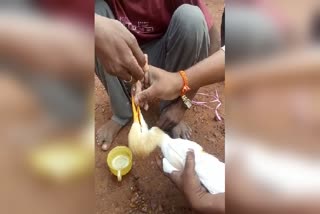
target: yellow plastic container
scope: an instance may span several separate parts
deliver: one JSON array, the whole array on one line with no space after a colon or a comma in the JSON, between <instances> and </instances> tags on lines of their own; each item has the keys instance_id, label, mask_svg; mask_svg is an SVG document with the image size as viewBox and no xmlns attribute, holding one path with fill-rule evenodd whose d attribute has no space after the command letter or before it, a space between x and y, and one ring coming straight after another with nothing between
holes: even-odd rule
<instances>
[{"instance_id":1,"label":"yellow plastic container","mask_svg":"<svg viewBox=\"0 0 320 214\"><path fill-rule=\"evenodd\" d=\"M118 181L120 181L122 180L122 176L126 175L131 169L132 167L132 153L130 149L128 147L124 146L118 146L114 148L108 153L107 159L106 161L109 168L112 173L113 174L118 177Z\"/></svg>"}]
</instances>

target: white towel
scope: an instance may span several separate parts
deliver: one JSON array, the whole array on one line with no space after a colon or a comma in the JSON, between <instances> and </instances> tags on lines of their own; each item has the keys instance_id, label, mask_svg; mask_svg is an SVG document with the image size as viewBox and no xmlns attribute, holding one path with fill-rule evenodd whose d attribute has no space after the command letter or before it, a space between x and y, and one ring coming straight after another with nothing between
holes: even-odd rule
<instances>
[{"instance_id":1,"label":"white towel","mask_svg":"<svg viewBox=\"0 0 320 214\"><path fill-rule=\"evenodd\" d=\"M195 154L195 170L201 182L207 189L211 194L215 194L225 192L225 164L221 162L215 157L203 151L201 146L196 143L192 141L181 139L175 139L167 138L163 140L161 145L161 149L164 156L163 161L163 171L167 173L171 173L173 171L180 171L184 169L185 161L187 152L191 149L193 149Z\"/></svg>"}]
</instances>

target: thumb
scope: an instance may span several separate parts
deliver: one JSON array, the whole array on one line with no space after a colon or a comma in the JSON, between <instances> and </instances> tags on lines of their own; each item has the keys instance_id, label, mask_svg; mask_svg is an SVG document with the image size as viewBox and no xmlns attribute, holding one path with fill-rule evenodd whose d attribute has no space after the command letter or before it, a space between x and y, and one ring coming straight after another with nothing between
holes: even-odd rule
<instances>
[{"instance_id":1,"label":"thumb","mask_svg":"<svg viewBox=\"0 0 320 214\"><path fill-rule=\"evenodd\" d=\"M157 93L156 87L153 85L150 86L150 87L142 91L141 92L136 94L135 98L135 102L140 105L142 103L146 103L153 98L156 97Z\"/></svg>"},{"instance_id":2,"label":"thumb","mask_svg":"<svg viewBox=\"0 0 320 214\"><path fill-rule=\"evenodd\" d=\"M194 151L192 150L188 151L187 154L185 164L184 173L188 174L186 175L191 175L195 173L195 158Z\"/></svg>"}]
</instances>

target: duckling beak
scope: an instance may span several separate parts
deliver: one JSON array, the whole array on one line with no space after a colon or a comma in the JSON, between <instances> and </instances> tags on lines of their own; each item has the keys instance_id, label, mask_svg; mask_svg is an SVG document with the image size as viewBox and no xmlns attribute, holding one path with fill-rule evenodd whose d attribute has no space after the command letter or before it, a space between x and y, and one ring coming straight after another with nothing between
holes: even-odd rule
<instances>
[{"instance_id":1,"label":"duckling beak","mask_svg":"<svg viewBox=\"0 0 320 214\"><path fill-rule=\"evenodd\" d=\"M139 123L141 126L140 114L141 116L140 110L140 106L137 106L134 101L135 99L134 95L132 95L132 101L131 99L132 104L133 120L134 123Z\"/></svg>"}]
</instances>

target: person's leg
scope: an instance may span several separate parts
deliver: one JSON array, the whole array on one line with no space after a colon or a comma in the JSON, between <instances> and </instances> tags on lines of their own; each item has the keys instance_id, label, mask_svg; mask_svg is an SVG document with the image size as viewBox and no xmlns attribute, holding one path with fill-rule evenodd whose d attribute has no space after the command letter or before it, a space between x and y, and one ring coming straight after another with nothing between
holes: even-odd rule
<instances>
[{"instance_id":1,"label":"person's leg","mask_svg":"<svg viewBox=\"0 0 320 214\"><path fill-rule=\"evenodd\" d=\"M185 4L178 7L174 13L167 31L164 38L166 42L165 46L167 51L165 61L165 70L172 72L176 72L180 70L183 70L188 68L207 57L210 45L210 40L207 25L204 16L199 7Z\"/></svg>"},{"instance_id":2,"label":"person's leg","mask_svg":"<svg viewBox=\"0 0 320 214\"><path fill-rule=\"evenodd\" d=\"M159 41L153 42L143 46L143 51L147 53L149 57L149 63L170 72L177 72L180 70L184 70L188 68L207 57L208 55L210 44L210 40L207 26L204 15L198 7L186 4L184 4L177 8L173 15L166 33ZM173 101L162 101L160 107L162 112L160 118L165 116L171 113L168 111L178 111L186 111L185 107L181 103L181 99ZM172 135L175 137L187 137L190 133L190 129L181 121L177 126L172 129ZM184 115L183 114L173 114L176 115ZM180 117L178 120L183 120Z\"/></svg>"},{"instance_id":3,"label":"person's leg","mask_svg":"<svg viewBox=\"0 0 320 214\"><path fill-rule=\"evenodd\" d=\"M102 145L102 150L107 150L118 133L123 126L129 122L132 116L131 107L128 95L125 87L122 83L117 77L110 75L106 72L101 64L97 58L95 60L95 70L96 74L106 89L108 93L110 99L110 103L113 115L111 119L104 124L98 131L96 136L98 145ZM95 0L95 13L105 17L112 18L114 19L114 16L110 8L107 3L103 0Z\"/></svg>"},{"instance_id":4,"label":"person's leg","mask_svg":"<svg viewBox=\"0 0 320 214\"><path fill-rule=\"evenodd\" d=\"M175 72L186 69L209 56L208 55L210 44L210 40L207 26L204 15L198 7L188 4L184 4L177 8L172 17L166 33L160 40L151 42L146 44L141 47L144 52L149 56L149 64L159 67L170 72Z\"/></svg>"}]
</instances>

